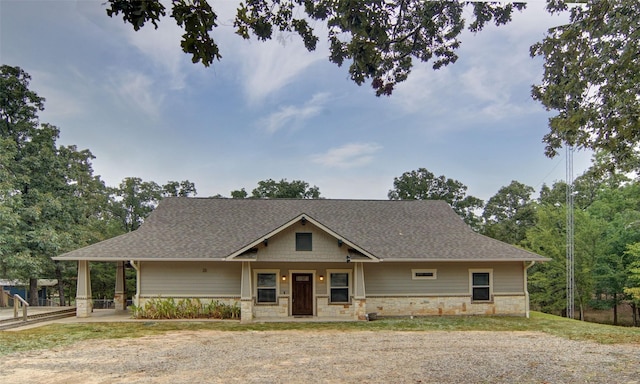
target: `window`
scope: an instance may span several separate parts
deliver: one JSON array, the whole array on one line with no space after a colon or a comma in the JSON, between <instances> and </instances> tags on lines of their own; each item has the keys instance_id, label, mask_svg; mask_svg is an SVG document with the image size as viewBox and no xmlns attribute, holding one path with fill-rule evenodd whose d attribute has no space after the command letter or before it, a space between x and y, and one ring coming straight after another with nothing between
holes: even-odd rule
<instances>
[{"instance_id":1,"label":"window","mask_svg":"<svg viewBox=\"0 0 640 384\"><path fill-rule=\"evenodd\" d=\"M256 275L256 299L257 303L272 303L272 304L277 302L277 296L278 272L257 272Z\"/></svg>"},{"instance_id":2,"label":"window","mask_svg":"<svg viewBox=\"0 0 640 384\"><path fill-rule=\"evenodd\" d=\"M491 291L492 281L491 270L470 270L471 285L471 289L472 301L492 301L492 289Z\"/></svg>"},{"instance_id":3,"label":"window","mask_svg":"<svg viewBox=\"0 0 640 384\"><path fill-rule=\"evenodd\" d=\"M437 277L437 270L435 269L412 269L412 279L415 280L425 280L436 279Z\"/></svg>"},{"instance_id":4,"label":"window","mask_svg":"<svg viewBox=\"0 0 640 384\"><path fill-rule=\"evenodd\" d=\"M312 249L312 233L296 233L296 251L311 251Z\"/></svg>"},{"instance_id":5,"label":"window","mask_svg":"<svg viewBox=\"0 0 640 384\"><path fill-rule=\"evenodd\" d=\"M329 299L330 303L350 303L350 294L351 270L344 270L342 271L328 271L329 277Z\"/></svg>"}]
</instances>

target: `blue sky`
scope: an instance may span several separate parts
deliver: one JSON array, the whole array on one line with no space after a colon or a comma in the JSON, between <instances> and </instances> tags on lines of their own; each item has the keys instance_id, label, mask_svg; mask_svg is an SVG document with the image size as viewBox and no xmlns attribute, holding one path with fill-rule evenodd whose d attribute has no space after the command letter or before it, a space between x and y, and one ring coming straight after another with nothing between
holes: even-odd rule
<instances>
[{"instance_id":1,"label":"blue sky","mask_svg":"<svg viewBox=\"0 0 640 384\"><path fill-rule=\"evenodd\" d=\"M233 33L234 1L209 1L219 14L219 26L213 35L220 45L222 60L207 68L193 63L179 48L180 30L170 18L156 30L150 27L136 32L120 18L107 18L103 1L26 1L0 0L0 63L20 66L32 76L31 88L47 99L40 120L60 127L60 144L89 148L95 156L94 169L108 185L115 186L125 177L136 176L148 181L189 180L196 184L199 196L230 195L230 191L245 187L250 192L261 179L304 180L319 187L324 198L385 199L395 177L422 167L468 185L468 193L486 200L514 179L536 188L565 178L565 158L546 159L542 139L547 130L548 112L530 97L531 86L541 78L542 60L529 58L529 46L542 39L547 28L567 21L567 15L547 15L542 1L533 2L506 27L489 27L476 35L464 32L458 62L435 72L429 64L417 63L407 82L401 84L391 97L376 97L369 84L360 87L349 80L347 70L329 62L325 26L314 23L321 40L317 50L309 54L295 35L279 35L271 42L245 41ZM576 176L589 166L590 154L577 152L573 165Z\"/></svg>"}]
</instances>

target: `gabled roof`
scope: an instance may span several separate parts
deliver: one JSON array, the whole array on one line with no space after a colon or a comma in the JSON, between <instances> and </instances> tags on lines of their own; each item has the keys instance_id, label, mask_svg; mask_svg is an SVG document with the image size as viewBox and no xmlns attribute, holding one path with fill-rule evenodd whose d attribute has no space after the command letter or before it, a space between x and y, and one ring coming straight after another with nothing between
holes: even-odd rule
<instances>
[{"instance_id":1,"label":"gabled roof","mask_svg":"<svg viewBox=\"0 0 640 384\"><path fill-rule=\"evenodd\" d=\"M364 259L371 260L377 260L379 259L370 254L365 250L361 249L358 245L354 244L347 240L343 239L341 235L336 233L319 222L309 215L303 213L281 226L266 234L261 238L257 239L228 256L225 260L232 260L246 252L249 251L262 242L276 235L291 226L301 221L307 221L314 225L325 232L344 243L347 246L351 248L355 255L361 255Z\"/></svg>"},{"instance_id":2,"label":"gabled roof","mask_svg":"<svg viewBox=\"0 0 640 384\"><path fill-rule=\"evenodd\" d=\"M476 233L443 201L408 200L396 201L386 200L268 199L165 198L138 230L58 256L58 260L222 260L239 254L303 215L307 215L323 228L371 256L381 260L412 261L541 261L548 260L535 254Z\"/></svg>"}]
</instances>

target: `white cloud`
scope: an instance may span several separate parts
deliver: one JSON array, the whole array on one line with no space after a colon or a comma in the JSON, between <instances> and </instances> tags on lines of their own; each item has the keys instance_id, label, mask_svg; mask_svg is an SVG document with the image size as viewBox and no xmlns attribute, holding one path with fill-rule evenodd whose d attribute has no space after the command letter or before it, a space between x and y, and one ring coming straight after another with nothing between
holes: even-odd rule
<instances>
[{"instance_id":1,"label":"white cloud","mask_svg":"<svg viewBox=\"0 0 640 384\"><path fill-rule=\"evenodd\" d=\"M310 159L315 163L329 167L342 168L352 168L366 165L372 162L374 158L373 155L383 147L375 143L351 143L338 147L329 149L326 153L313 155Z\"/></svg>"},{"instance_id":2,"label":"white cloud","mask_svg":"<svg viewBox=\"0 0 640 384\"><path fill-rule=\"evenodd\" d=\"M83 101L83 97L86 97L85 89L77 86L83 79L74 71L75 77L64 79L66 84L63 88L57 80L57 74L45 71L37 70L32 70L30 74L32 78L32 89L36 91L38 95L45 98L45 110L39 114L42 120L49 122L61 119L77 116L83 113L87 106Z\"/></svg>"},{"instance_id":3,"label":"white cloud","mask_svg":"<svg viewBox=\"0 0 640 384\"><path fill-rule=\"evenodd\" d=\"M279 36L274 40L264 42L254 40L242 43L242 48L240 54L242 58L242 74L244 81L243 87L249 101L253 104L262 102L265 98L289 84L317 61L325 60L326 53L322 53L320 48L311 53L306 49L297 35L289 35L285 37Z\"/></svg>"},{"instance_id":4,"label":"white cloud","mask_svg":"<svg viewBox=\"0 0 640 384\"><path fill-rule=\"evenodd\" d=\"M483 119L492 121L539 111L539 106L530 98L530 85L538 82L542 69L540 62L529 57L529 47L543 37L544 33L549 27L562 22L563 18L549 15L544 9L544 4L529 4L529 9L522 13L516 12L512 23L498 27L487 25L483 31L476 34L465 31L460 38L463 44L458 51L459 60L455 63L436 71L431 68L431 63L424 63L414 60L414 68L407 81L399 84L391 99L404 113L420 114L427 110L430 116L451 115L452 105L456 105L455 114L448 119Z\"/></svg>"},{"instance_id":5,"label":"white cloud","mask_svg":"<svg viewBox=\"0 0 640 384\"><path fill-rule=\"evenodd\" d=\"M288 125L298 126L303 122L315 116L321 111L329 97L329 93L318 93L302 106L301 107L293 106L288 106L282 107L276 112L261 120L260 124L265 126L266 131L272 134Z\"/></svg>"},{"instance_id":6,"label":"white cloud","mask_svg":"<svg viewBox=\"0 0 640 384\"><path fill-rule=\"evenodd\" d=\"M180 46L180 39L184 31L176 24L174 20L167 17L163 17L156 30L150 23L136 32L129 24L120 23L116 23L126 36L130 43L146 56L150 57L149 63L151 63L162 73L162 77L167 80L166 83L170 89L184 89L186 81L185 79L188 67L185 62L190 66L194 66L190 62L190 56L184 53Z\"/></svg>"},{"instance_id":7,"label":"white cloud","mask_svg":"<svg viewBox=\"0 0 640 384\"><path fill-rule=\"evenodd\" d=\"M191 56L183 52L180 46L180 40L184 31L176 24L175 20L167 16L161 17L157 30L151 22L148 22L136 32L130 24L122 22L120 15L110 18L102 16L100 23L109 22L106 26L111 30L117 31L118 35L145 56L149 60L145 60L144 65L150 73L163 79L163 83L167 88L175 90L184 89L187 85L187 73L202 66L191 64ZM171 4L165 4L167 15L171 13Z\"/></svg>"},{"instance_id":8,"label":"white cloud","mask_svg":"<svg viewBox=\"0 0 640 384\"><path fill-rule=\"evenodd\" d=\"M131 71L119 73L111 77L111 81L109 85L110 90L116 97L121 104L140 110L149 117L157 119L160 115L161 107L164 97L162 94L155 92L153 88L154 82L151 78L141 73Z\"/></svg>"}]
</instances>

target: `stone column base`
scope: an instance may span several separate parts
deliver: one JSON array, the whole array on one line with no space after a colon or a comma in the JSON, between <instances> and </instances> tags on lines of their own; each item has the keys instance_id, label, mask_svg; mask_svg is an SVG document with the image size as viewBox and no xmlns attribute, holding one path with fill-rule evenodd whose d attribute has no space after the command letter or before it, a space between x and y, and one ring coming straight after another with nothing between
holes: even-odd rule
<instances>
[{"instance_id":1,"label":"stone column base","mask_svg":"<svg viewBox=\"0 0 640 384\"><path fill-rule=\"evenodd\" d=\"M76 297L76 317L83 318L89 317L91 316L92 308L92 299L90 298L82 298Z\"/></svg>"},{"instance_id":2,"label":"stone column base","mask_svg":"<svg viewBox=\"0 0 640 384\"><path fill-rule=\"evenodd\" d=\"M118 311L122 311L126 310L126 297L124 293L116 292L114 296L114 302L115 310Z\"/></svg>"},{"instance_id":3,"label":"stone column base","mask_svg":"<svg viewBox=\"0 0 640 384\"><path fill-rule=\"evenodd\" d=\"M253 319L253 301L251 300L242 300L240 301L241 313L241 323L251 323Z\"/></svg>"},{"instance_id":4,"label":"stone column base","mask_svg":"<svg viewBox=\"0 0 640 384\"><path fill-rule=\"evenodd\" d=\"M358 320L367 320L367 318L366 299L354 299L355 310L354 317Z\"/></svg>"}]
</instances>

